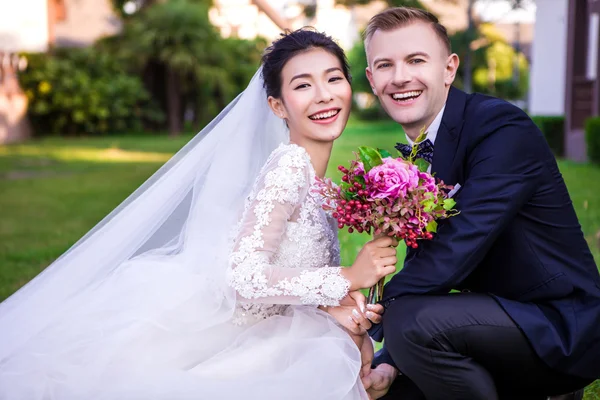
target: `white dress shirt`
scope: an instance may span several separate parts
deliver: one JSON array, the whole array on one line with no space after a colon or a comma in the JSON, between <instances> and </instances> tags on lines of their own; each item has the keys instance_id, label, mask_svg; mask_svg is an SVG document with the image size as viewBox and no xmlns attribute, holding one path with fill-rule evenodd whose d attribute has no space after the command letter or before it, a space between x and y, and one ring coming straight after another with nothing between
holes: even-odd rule
<instances>
[{"instance_id":1,"label":"white dress shirt","mask_svg":"<svg viewBox=\"0 0 600 400\"><path fill-rule=\"evenodd\" d=\"M441 122L445 108L445 102L444 105L435 118L429 126L426 131L426 139L429 139L432 144L434 144ZM414 145L414 141L411 140L408 135L405 134L408 144L412 146ZM431 166L430 164L426 172L431 173Z\"/></svg>"}]
</instances>

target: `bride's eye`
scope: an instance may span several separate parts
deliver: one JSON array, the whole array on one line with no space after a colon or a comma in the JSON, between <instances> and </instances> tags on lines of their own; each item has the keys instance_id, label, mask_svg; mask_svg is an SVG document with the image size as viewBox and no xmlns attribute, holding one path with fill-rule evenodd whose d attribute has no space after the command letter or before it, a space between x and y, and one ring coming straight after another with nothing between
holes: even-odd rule
<instances>
[{"instance_id":1,"label":"bride's eye","mask_svg":"<svg viewBox=\"0 0 600 400\"><path fill-rule=\"evenodd\" d=\"M329 82L333 82L341 80L345 79L344 78L337 76L335 77L330 78Z\"/></svg>"},{"instance_id":2,"label":"bride's eye","mask_svg":"<svg viewBox=\"0 0 600 400\"><path fill-rule=\"evenodd\" d=\"M295 90L302 89L309 87L309 84L302 84L298 86L295 89Z\"/></svg>"}]
</instances>

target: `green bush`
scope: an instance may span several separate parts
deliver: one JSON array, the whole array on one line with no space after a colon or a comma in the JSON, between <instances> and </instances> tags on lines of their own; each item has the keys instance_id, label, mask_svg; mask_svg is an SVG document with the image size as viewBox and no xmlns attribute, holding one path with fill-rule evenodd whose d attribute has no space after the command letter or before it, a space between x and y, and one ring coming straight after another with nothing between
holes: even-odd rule
<instances>
[{"instance_id":1,"label":"green bush","mask_svg":"<svg viewBox=\"0 0 600 400\"><path fill-rule=\"evenodd\" d=\"M154 106L139 77L126 73L116 59L108 53L89 48L65 48L49 53L27 54L28 68L20 76L20 83L29 100L29 115L36 135L56 134L77 135L83 134L120 133L143 130L143 121L156 121L164 118L162 113Z\"/></svg>"},{"instance_id":2,"label":"green bush","mask_svg":"<svg viewBox=\"0 0 600 400\"><path fill-rule=\"evenodd\" d=\"M564 131L565 121L564 116L531 116L533 121L543 133L550 147L556 156L562 157L564 154Z\"/></svg>"},{"instance_id":3,"label":"green bush","mask_svg":"<svg viewBox=\"0 0 600 400\"><path fill-rule=\"evenodd\" d=\"M600 164L600 117L594 117L586 120L585 125L585 134L586 138L587 150L588 157L591 162L596 164Z\"/></svg>"}]
</instances>

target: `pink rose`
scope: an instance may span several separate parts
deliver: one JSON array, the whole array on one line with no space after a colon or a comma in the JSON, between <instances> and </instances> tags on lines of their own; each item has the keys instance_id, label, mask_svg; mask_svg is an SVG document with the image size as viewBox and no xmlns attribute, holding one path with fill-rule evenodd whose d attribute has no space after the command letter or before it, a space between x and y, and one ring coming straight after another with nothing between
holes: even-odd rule
<instances>
[{"instance_id":1,"label":"pink rose","mask_svg":"<svg viewBox=\"0 0 600 400\"><path fill-rule=\"evenodd\" d=\"M370 170L367 175L370 183L370 196L373 198L402 198L406 196L407 192L417 187L419 183L419 172L416 166L410 164L401 159L396 159L389 157L383 159L383 164L375 167Z\"/></svg>"},{"instance_id":2,"label":"pink rose","mask_svg":"<svg viewBox=\"0 0 600 400\"><path fill-rule=\"evenodd\" d=\"M358 162L357 161L356 166L354 169L354 173L360 175L364 175L364 166L362 162Z\"/></svg>"}]
</instances>

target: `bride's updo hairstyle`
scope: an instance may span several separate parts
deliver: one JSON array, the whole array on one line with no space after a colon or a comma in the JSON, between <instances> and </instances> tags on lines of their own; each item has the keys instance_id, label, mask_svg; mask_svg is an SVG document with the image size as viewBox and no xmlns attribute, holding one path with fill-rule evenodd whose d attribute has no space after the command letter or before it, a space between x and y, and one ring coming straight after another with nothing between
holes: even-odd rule
<instances>
[{"instance_id":1,"label":"bride's updo hairstyle","mask_svg":"<svg viewBox=\"0 0 600 400\"><path fill-rule=\"evenodd\" d=\"M306 27L294 31L281 34L281 38L273 42L265 51L262 57L262 75L267 95L276 98L280 98L282 85L281 79L281 75L283 68L287 62L295 56L306 51L319 48L324 50L337 57L341 65L343 73L348 81L351 82L348 61L343 49L329 36L317 31L314 28Z\"/></svg>"}]
</instances>

